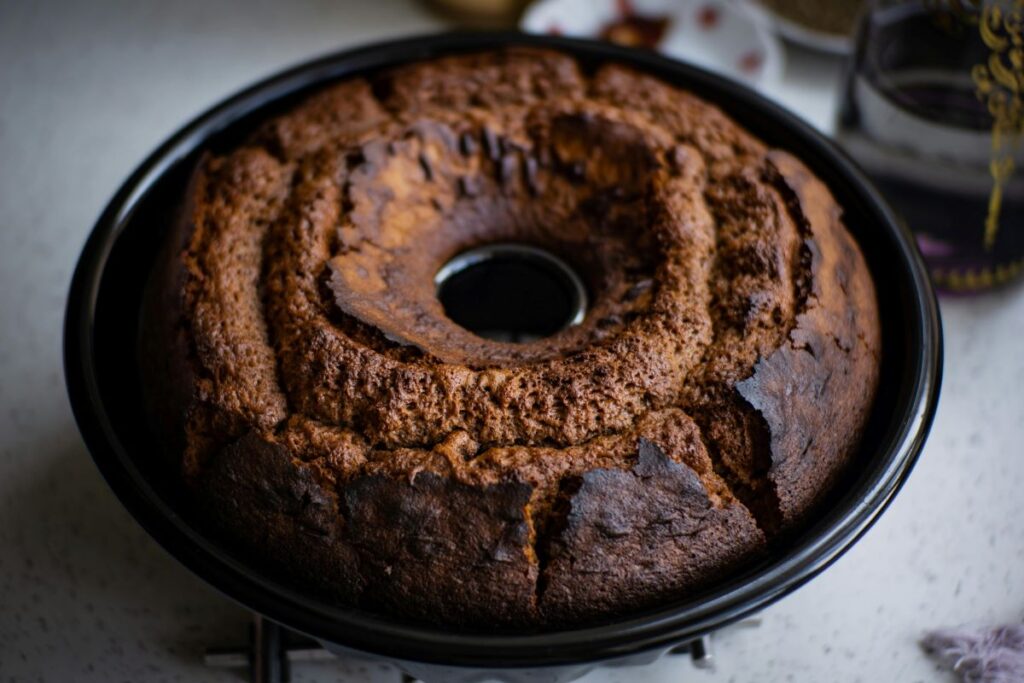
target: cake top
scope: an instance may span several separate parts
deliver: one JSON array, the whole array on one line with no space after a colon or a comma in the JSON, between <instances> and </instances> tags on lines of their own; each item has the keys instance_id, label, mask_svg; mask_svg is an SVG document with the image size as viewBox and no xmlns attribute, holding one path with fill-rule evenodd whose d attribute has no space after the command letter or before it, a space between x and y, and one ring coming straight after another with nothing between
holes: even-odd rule
<instances>
[{"instance_id":1,"label":"cake top","mask_svg":"<svg viewBox=\"0 0 1024 683\"><path fill-rule=\"evenodd\" d=\"M183 417L186 473L198 480L229 452L263 470L233 471L234 481L278 471L237 449L282 459L315 483L325 506L372 506L361 481L414 482L422 475L483 491L506 487L493 508L518 523L514 534L487 552L522 560L527 583L559 586L554 568L566 546L596 547L590 514L607 511L598 536L623 537L657 522L656 506L690 532L708 531L701 543L666 546L664 564L693 584L716 567L693 557L734 561L745 553L728 543L725 523L746 551L800 517L834 479L863 424L877 372L878 326L871 280L828 189L794 157L759 142L711 104L652 77L611 63L585 73L572 57L549 51L510 49L437 59L330 86L261 128L236 151L204 161L193 182L171 270L170 336L179 338L188 406L169 409ZM494 342L461 327L446 315L433 278L449 259L476 246L521 242L568 262L585 284L589 304L583 322L529 343ZM594 614L638 595L624 590L582 600L579 587L566 613ZM472 508L440 483L422 509ZM597 563L595 571L629 572L626 543ZM630 509L616 510L615 495L640 496ZM671 514L670 495L683 495L684 505ZM529 608L536 617L542 589L537 588ZM864 382L857 392L845 383L858 376ZM487 536L482 522L466 533Z\"/></svg>"}]
</instances>

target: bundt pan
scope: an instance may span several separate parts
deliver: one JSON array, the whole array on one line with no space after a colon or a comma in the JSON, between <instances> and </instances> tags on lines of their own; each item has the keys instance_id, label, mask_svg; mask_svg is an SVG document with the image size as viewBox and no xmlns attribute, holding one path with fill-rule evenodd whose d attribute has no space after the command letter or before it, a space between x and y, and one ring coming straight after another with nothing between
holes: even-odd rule
<instances>
[{"instance_id":1,"label":"bundt pan","mask_svg":"<svg viewBox=\"0 0 1024 683\"><path fill-rule=\"evenodd\" d=\"M644 663L767 606L819 573L854 543L877 518L905 480L924 443L937 403L941 370L941 332L934 294L912 239L860 173L826 138L792 115L738 85L657 55L594 42L514 34L447 34L390 42L332 55L272 77L235 96L192 121L157 150L131 176L104 211L85 246L72 282L65 322L65 360L67 384L75 415L88 447L106 479L128 509L159 543L199 576L255 612L322 642L328 649L388 660L411 674L431 680L572 680L600 663ZM758 562L704 590L649 610L583 627L485 633L442 629L330 604L282 583L204 531L183 503L179 483L161 468L159 439L147 427L136 353L143 290L200 154L231 149L261 121L289 107L308 92L331 82L427 58L515 45L541 46L571 54L586 68L613 61L650 73L712 102L761 139L802 159L829 187L844 211L845 223L862 248L878 290L882 337L881 381L854 467L808 524L778 543Z\"/></svg>"}]
</instances>

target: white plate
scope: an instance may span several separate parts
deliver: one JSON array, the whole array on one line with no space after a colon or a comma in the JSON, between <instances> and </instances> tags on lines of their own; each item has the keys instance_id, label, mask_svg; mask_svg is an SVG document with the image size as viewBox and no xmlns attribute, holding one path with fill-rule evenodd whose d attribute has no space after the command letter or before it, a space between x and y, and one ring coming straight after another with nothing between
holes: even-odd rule
<instances>
[{"instance_id":1,"label":"white plate","mask_svg":"<svg viewBox=\"0 0 1024 683\"><path fill-rule=\"evenodd\" d=\"M519 26L525 32L543 34L558 34L574 37L599 38L604 28L630 13L646 17L665 17L670 21L657 49L668 56L691 63L761 90L770 89L780 78L783 70L784 54L778 39L744 7L721 0L540 0L531 5L523 15Z\"/></svg>"},{"instance_id":2,"label":"white plate","mask_svg":"<svg viewBox=\"0 0 1024 683\"><path fill-rule=\"evenodd\" d=\"M852 54L854 46L854 36L849 36L818 31L796 22L781 15L760 3L748 1L744 4L748 10L760 24L770 29L785 39L803 47L818 51L841 56L846 56ZM742 0L731 0L736 3Z\"/></svg>"}]
</instances>

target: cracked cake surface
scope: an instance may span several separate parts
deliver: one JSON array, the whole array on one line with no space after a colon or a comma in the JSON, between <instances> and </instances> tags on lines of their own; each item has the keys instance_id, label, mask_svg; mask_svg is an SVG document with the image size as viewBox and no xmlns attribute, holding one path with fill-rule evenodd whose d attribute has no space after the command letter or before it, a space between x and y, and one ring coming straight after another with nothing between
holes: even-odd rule
<instances>
[{"instance_id":1,"label":"cracked cake surface","mask_svg":"<svg viewBox=\"0 0 1024 683\"><path fill-rule=\"evenodd\" d=\"M523 48L435 59L329 85L257 129L235 150L201 159L147 291L140 352L149 411L204 523L273 575L329 601L403 618L456 627L510 628L587 623L685 598L762 556L769 544L806 520L854 458L878 380L880 336L875 293L865 262L826 186L796 158L749 135L716 107L681 89L615 63L585 70L567 54ZM583 322L543 339L517 344L479 338L446 317L433 277L449 258L472 247L509 241L541 247L568 262L584 279L590 304Z\"/></svg>"}]
</instances>

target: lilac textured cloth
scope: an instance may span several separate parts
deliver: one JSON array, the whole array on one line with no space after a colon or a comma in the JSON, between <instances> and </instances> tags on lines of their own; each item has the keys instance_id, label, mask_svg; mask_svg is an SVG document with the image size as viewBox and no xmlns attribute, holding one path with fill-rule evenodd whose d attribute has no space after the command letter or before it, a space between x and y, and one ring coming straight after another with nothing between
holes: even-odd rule
<instances>
[{"instance_id":1,"label":"lilac textured cloth","mask_svg":"<svg viewBox=\"0 0 1024 683\"><path fill-rule=\"evenodd\" d=\"M921 644L925 651L936 660L953 669L965 683L1024 683L1024 625L1011 625L978 631L947 629L932 631L926 634Z\"/></svg>"}]
</instances>

